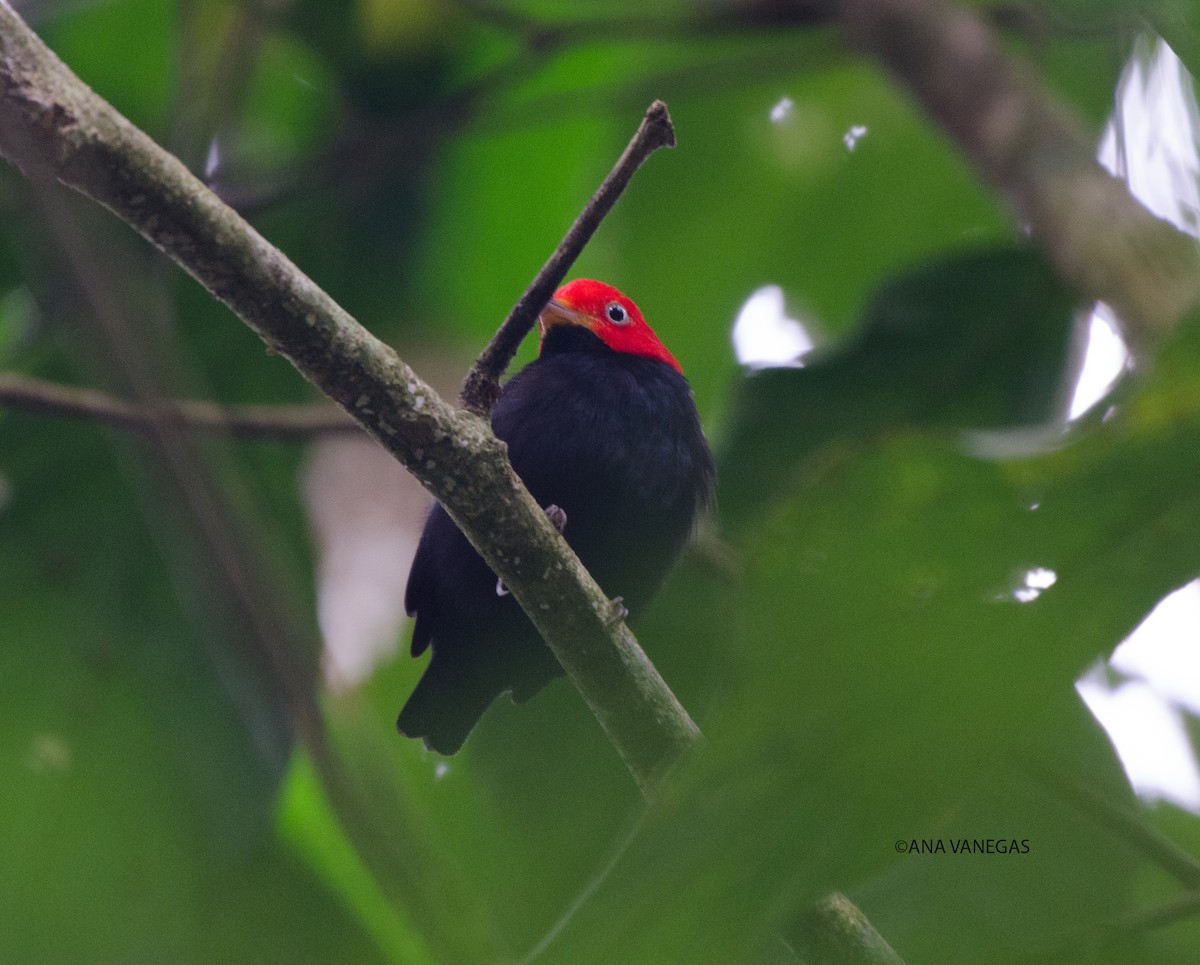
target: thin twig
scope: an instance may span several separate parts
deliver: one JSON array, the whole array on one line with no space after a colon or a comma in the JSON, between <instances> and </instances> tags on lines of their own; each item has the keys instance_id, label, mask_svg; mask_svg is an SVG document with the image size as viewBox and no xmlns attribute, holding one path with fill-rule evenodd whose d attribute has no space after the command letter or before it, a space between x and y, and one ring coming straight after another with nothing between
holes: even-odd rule
<instances>
[{"instance_id":1,"label":"thin twig","mask_svg":"<svg viewBox=\"0 0 1200 965\"><path fill-rule=\"evenodd\" d=\"M1190 889L1200 889L1200 861L1149 825L1144 817L1119 807L1082 782L1062 776L1046 768L1036 768L1034 772L1035 776L1077 809L1083 812L1096 822L1112 831Z\"/></svg>"},{"instance_id":2,"label":"thin twig","mask_svg":"<svg viewBox=\"0 0 1200 965\"><path fill-rule=\"evenodd\" d=\"M461 395L463 406L478 415L488 416L500 392L500 379L536 319L583 249L642 163L658 148L675 146L675 135L667 107L662 101L656 100L649 107L638 129L613 168L584 208L558 246L513 308L466 378Z\"/></svg>"},{"instance_id":3,"label":"thin twig","mask_svg":"<svg viewBox=\"0 0 1200 965\"><path fill-rule=\"evenodd\" d=\"M340 409L327 404L226 406L202 401L165 400L162 406L136 404L92 389L77 388L14 373L0 373L0 407L37 414L64 416L94 421L137 432L152 433L167 423L192 429L224 434L236 439L270 441L298 441L325 434L359 433L363 429Z\"/></svg>"},{"instance_id":4,"label":"thin twig","mask_svg":"<svg viewBox=\"0 0 1200 965\"><path fill-rule=\"evenodd\" d=\"M1171 925L1184 920L1200 916L1200 890L1190 890L1181 893L1156 905L1131 913L1118 921L1114 930L1122 935L1141 934Z\"/></svg>"}]
</instances>

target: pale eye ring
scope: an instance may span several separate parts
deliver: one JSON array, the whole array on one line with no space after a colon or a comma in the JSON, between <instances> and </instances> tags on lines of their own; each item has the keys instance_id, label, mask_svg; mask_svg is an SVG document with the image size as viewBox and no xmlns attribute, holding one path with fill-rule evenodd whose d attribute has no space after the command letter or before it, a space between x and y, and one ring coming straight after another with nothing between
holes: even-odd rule
<instances>
[{"instance_id":1,"label":"pale eye ring","mask_svg":"<svg viewBox=\"0 0 1200 965\"><path fill-rule=\"evenodd\" d=\"M628 324L629 320L629 315L625 307L618 302L609 302L605 309L605 313L608 320L615 324L620 325Z\"/></svg>"}]
</instances>

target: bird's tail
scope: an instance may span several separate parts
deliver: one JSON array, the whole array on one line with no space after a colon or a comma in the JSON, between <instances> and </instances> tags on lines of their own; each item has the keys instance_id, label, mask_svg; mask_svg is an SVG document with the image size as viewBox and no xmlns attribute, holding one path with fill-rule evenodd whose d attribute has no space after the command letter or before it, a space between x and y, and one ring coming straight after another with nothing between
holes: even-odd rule
<instances>
[{"instance_id":1,"label":"bird's tail","mask_svg":"<svg viewBox=\"0 0 1200 965\"><path fill-rule=\"evenodd\" d=\"M436 654L399 715L396 728L405 736L423 739L427 748L447 756L456 754L473 728L502 689L494 680L489 681L476 674L465 677L461 666L451 668L438 660Z\"/></svg>"}]
</instances>

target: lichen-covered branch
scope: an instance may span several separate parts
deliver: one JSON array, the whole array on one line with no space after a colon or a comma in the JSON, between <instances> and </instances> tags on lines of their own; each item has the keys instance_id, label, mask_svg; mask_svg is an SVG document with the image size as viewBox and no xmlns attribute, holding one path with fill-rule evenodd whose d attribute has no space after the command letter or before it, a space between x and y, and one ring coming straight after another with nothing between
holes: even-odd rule
<instances>
[{"instance_id":1,"label":"lichen-covered branch","mask_svg":"<svg viewBox=\"0 0 1200 965\"><path fill-rule=\"evenodd\" d=\"M649 789L698 737L698 729L645 656L623 622L610 620L610 603L515 475L485 420L445 402L386 345L374 337L176 160L89 89L36 37L5 0L0 0L0 154L34 180L57 180L108 207L180 265L365 428L438 498L532 618L644 790Z\"/></svg>"},{"instance_id":2,"label":"lichen-covered branch","mask_svg":"<svg viewBox=\"0 0 1200 965\"><path fill-rule=\"evenodd\" d=\"M803 961L812 965L904 965L903 960L874 928L866 917L845 895L834 893L818 901L794 922L787 940Z\"/></svg>"}]
</instances>

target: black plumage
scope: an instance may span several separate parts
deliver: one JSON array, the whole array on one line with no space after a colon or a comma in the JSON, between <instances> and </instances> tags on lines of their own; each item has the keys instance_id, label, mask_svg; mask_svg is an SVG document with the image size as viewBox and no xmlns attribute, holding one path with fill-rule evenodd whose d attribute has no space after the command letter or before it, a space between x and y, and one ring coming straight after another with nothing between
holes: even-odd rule
<instances>
[{"instance_id":1,"label":"black plumage","mask_svg":"<svg viewBox=\"0 0 1200 965\"><path fill-rule=\"evenodd\" d=\"M648 338L662 351L659 358L615 350L590 329L573 323L547 327L540 356L507 382L491 418L495 434L507 443L512 465L541 506L558 505L566 514L565 537L608 596L621 598L635 620L667 575L713 489L714 469L687 381L647 327ZM497 593L497 578L438 504L430 513L411 569L405 601L407 611L416 617L412 643L414 657L432 646L432 660L399 717L399 731L446 755L456 752L492 700L508 690L519 704L564 671L513 597Z\"/></svg>"}]
</instances>

